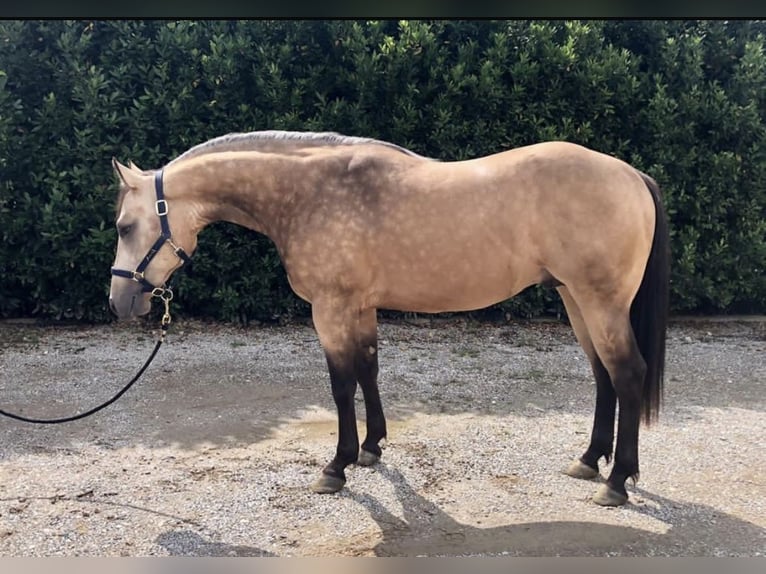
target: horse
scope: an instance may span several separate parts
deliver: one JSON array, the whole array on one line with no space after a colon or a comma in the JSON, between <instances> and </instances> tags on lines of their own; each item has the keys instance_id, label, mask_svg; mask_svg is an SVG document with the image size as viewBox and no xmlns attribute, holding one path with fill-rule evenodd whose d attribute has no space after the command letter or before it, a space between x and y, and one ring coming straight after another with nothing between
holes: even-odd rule
<instances>
[{"instance_id":1,"label":"horse","mask_svg":"<svg viewBox=\"0 0 766 574\"><path fill-rule=\"evenodd\" d=\"M538 283L558 290L576 338L590 362L596 384L595 410L589 445L563 472L578 479L600 478L600 458L614 465L591 499L599 505L616 506L627 503L626 479L639 479L639 426L655 422L662 402L669 290L669 232L659 187L652 178L622 160L576 144L560 141L541 142L468 160L446 161L425 157L390 142L329 132L266 131L226 134L198 144L155 171L111 160L119 182L116 225L118 236L109 297L110 307L120 320L149 313L152 295L163 295L170 276L190 259L202 230L214 221L232 222L266 235L274 242L293 292L310 304L313 323L326 359L338 423L337 452L310 487L317 493L334 493L345 487L347 466L377 464L387 429L378 384L377 309L430 313L476 310L501 302ZM366 409L366 437L359 447L354 399L359 384ZM617 404L619 408L616 443L614 439Z\"/></svg>"}]
</instances>

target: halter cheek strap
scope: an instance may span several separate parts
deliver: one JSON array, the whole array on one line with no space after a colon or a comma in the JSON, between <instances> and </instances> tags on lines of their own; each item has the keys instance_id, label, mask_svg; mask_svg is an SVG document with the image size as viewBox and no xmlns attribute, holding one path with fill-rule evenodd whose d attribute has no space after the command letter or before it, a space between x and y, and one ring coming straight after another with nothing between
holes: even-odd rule
<instances>
[{"instance_id":1,"label":"halter cheek strap","mask_svg":"<svg viewBox=\"0 0 766 574\"><path fill-rule=\"evenodd\" d=\"M154 295L160 296L166 289L165 285L156 286L146 279L145 270L164 244L168 243L173 249L176 256L182 260L182 265L189 263L192 259L182 248L173 242L168 221L168 204L164 197L163 176L163 168L155 172L155 190L156 194L155 211L160 220L161 231L160 235L133 272L112 267L111 275L130 279L142 284L142 292L150 292Z\"/></svg>"}]
</instances>

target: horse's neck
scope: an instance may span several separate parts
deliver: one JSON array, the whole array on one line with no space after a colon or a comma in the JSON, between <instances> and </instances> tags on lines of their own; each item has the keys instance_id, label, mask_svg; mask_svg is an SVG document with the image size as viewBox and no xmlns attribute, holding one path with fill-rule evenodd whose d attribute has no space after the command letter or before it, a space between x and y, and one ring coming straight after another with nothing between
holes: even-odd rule
<instances>
[{"instance_id":1,"label":"horse's neck","mask_svg":"<svg viewBox=\"0 0 766 574\"><path fill-rule=\"evenodd\" d=\"M176 188L182 190L186 201L193 202L201 220L200 228L218 221L231 222L262 233L277 241L286 216L285 209L294 187L290 182L296 174L277 158L263 155L248 157L242 155L217 154L184 162L174 172L179 184Z\"/></svg>"}]
</instances>

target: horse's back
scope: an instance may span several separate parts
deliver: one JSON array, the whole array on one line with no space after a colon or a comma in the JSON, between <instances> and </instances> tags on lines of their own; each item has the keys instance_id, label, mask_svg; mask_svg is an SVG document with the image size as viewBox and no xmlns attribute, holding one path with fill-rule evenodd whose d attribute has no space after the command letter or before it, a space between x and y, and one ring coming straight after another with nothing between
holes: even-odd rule
<instances>
[{"instance_id":1,"label":"horse's back","mask_svg":"<svg viewBox=\"0 0 766 574\"><path fill-rule=\"evenodd\" d=\"M613 247L635 236L651 237L654 215L653 200L639 172L620 159L569 142L544 142L466 161L422 163L411 170L412 178L399 186L401 218L416 217L427 233L432 226L438 230L435 234L449 243L448 236L492 242L497 240L528 257L544 260L573 248L584 253L593 252L600 238Z\"/></svg>"}]
</instances>

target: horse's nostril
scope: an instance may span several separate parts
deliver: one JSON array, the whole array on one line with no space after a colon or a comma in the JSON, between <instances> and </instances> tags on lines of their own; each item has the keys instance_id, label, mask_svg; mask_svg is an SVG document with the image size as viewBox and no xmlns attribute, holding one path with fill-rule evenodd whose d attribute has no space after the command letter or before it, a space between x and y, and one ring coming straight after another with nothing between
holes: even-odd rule
<instances>
[{"instance_id":1,"label":"horse's nostril","mask_svg":"<svg viewBox=\"0 0 766 574\"><path fill-rule=\"evenodd\" d=\"M114 301L112 298L109 298L109 306L111 311L115 314L117 314L117 313Z\"/></svg>"}]
</instances>

